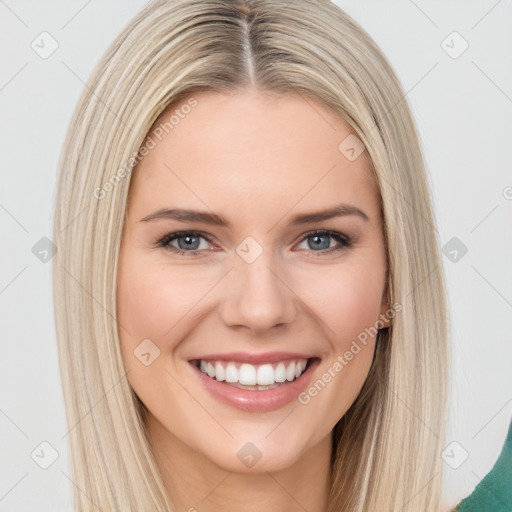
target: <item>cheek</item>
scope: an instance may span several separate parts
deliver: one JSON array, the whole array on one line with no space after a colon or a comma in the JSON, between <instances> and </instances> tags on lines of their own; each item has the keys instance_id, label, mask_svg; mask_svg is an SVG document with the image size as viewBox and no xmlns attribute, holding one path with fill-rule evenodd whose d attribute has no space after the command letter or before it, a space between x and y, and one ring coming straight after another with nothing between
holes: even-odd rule
<instances>
[{"instance_id":1,"label":"cheek","mask_svg":"<svg viewBox=\"0 0 512 512\"><path fill-rule=\"evenodd\" d=\"M128 257L121 259L118 286L118 318L121 324L125 329L123 339L139 342L145 338L149 338L159 345L177 336L169 336L170 331L179 332L182 321L187 321L194 307L211 286L211 281L194 276L190 270L178 267L172 271L167 267L151 264L146 264L135 257Z\"/></svg>"},{"instance_id":2,"label":"cheek","mask_svg":"<svg viewBox=\"0 0 512 512\"><path fill-rule=\"evenodd\" d=\"M382 292L385 282L384 268L375 265L371 268L367 266L346 265L338 267L334 273L316 273L316 278L307 295L309 308L320 321L321 334L325 340L322 362L317 371L317 377L299 398L299 402L311 408L311 417L323 417L327 425L334 426L353 404L365 382L372 363L377 330L376 322L379 318Z\"/></svg>"},{"instance_id":3,"label":"cheek","mask_svg":"<svg viewBox=\"0 0 512 512\"><path fill-rule=\"evenodd\" d=\"M382 295L385 283L385 266L374 260L374 264L366 264L362 261L333 266L322 271L314 270L314 275L308 281L309 287L302 285L300 295L318 318L322 320L325 336L330 339L336 352L366 329L375 326L380 314Z\"/></svg>"},{"instance_id":4,"label":"cheek","mask_svg":"<svg viewBox=\"0 0 512 512\"><path fill-rule=\"evenodd\" d=\"M128 249L120 256L117 288L120 347L125 370L129 372L128 379L132 387L139 397L151 411L157 411L166 406L167 397L179 395L179 386L174 387L173 379L169 377L168 369L174 368L170 360L175 349L190 330L191 325L199 325L201 308L197 307L200 300L212 286L211 280L204 276L193 275L192 267L177 267L173 269L147 261L144 256ZM162 393L169 385L175 392Z\"/></svg>"}]
</instances>

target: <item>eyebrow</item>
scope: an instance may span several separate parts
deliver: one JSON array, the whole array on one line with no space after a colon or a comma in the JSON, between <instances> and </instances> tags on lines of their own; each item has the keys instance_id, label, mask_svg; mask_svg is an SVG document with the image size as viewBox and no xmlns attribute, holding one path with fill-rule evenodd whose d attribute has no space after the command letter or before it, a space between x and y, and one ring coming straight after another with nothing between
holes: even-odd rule
<instances>
[{"instance_id":1,"label":"eyebrow","mask_svg":"<svg viewBox=\"0 0 512 512\"><path fill-rule=\"evenodd\" d=\"M183 209L167 209L163 208L143 218L138 222L147 222L159 219L167 219L185 222L197 222L224 227L231 228L230 223L223 217L217 214L193 210ZM358 216L366 222L370 220L367 214L360 209L352 205L345 204L341 204L334 207L324 210L300 214L293 217L290 221L290 225L299 225L322 221L337 217L353 215Z\"/></svg>"}]
</instances>

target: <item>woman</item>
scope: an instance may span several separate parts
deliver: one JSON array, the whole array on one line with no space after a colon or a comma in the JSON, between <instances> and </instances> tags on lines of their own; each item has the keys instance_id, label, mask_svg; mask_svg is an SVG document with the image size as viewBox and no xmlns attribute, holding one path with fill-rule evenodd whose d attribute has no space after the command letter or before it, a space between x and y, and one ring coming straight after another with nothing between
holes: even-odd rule
<instances>
[{"instance_id":1,"label":"woman","mask_svg":"<svg viewBox=\"0 0 512 512\"><path fill-rule=\"evenodd\" d=\"M157 0L149 3L118 36L99 63L76 108L61 160L54 235L59 250L54 262L56 324L70 435L76 510L208 510L439 511L449 358L444 284L427 180L414 124L401 87L386 58L364 30L329 1Z\"/></svg>"}]
</instances>

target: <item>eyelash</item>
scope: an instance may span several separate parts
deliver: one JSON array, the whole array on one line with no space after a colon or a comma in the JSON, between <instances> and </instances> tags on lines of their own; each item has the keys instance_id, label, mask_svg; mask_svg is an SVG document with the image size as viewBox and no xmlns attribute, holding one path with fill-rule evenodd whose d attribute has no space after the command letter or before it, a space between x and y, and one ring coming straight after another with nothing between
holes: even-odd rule
<instances>
[{"instance_id":1,"label":"eyelash","mask_svg":"<svg viewBox=\"0 0 512 512\"><path fill-rule=\"evenodd\" d=\"M187 235L198 236L205 239L210 243L213 243L210 237L204 233L199 231L180 231L167 234L158 241L156 245L170 251L180 255L193 256L199 255L203 250L184 251L168 244L176 239ZM351 246L353 242L348 236L334 231L324 230L317 230L305 234L299 243L313 236L328 236L334 239L341 244L339 247L325 249L311 252L321 255L334 252L345 249Z\"/></svg>"}]
</instances>

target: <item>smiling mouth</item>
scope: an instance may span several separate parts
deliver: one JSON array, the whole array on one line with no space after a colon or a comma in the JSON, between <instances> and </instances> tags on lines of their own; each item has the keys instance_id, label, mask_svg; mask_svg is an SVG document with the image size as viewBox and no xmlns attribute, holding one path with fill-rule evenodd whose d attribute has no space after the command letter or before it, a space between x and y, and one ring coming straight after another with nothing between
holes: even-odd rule
<instances>
[{"instance_id":1,"label":"smiling mouth","mask_svg":"<svg viewBox=\"0 0 512 512\"><path fill-rule=\"evenodd\" d=\"M309 368L314 360L320 358L310 358L306 359L290 359L273 363L269 363L257 365L232 361L216 361L196 359L189 362L208 377L213 380L236 388L254 391L265 391L284 386L293 382L302 376Z\"/></svg>"}]
</instances>

